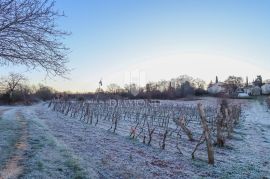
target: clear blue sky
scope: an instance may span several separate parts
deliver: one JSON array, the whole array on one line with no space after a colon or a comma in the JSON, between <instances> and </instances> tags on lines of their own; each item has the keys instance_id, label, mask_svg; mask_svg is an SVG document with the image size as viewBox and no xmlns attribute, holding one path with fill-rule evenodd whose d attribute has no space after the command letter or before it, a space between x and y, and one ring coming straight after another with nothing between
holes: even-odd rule
<instances>
[{"instance_id":1,"label":"clear blue sky","mask_svg":"<svg viewBox=\"0 0 270 179\"><path fill-rule=\"evenodd\" d=\"M57 9L64 11L67 17L58 21L60 28L73 32L65 41L72 52L69 57L69 66L74 69L70 75L70 81L59 79L47 79L46 83L61 90L82 91L94 90L98 86L98 82L102 77L105 85L114 82L121 84L126 84L129 72L139 71L144 81L149 81L161 79L168 79L183 74L193 75L204 79L208 81L215 78L215 75L219 75L221 79L225 79L229 74L254 77L260 72L266 78L270 78L270 40L270 1L265 0L175 0L57 0ZM29 78L36 82L44 78L45 73L39 72L29 73ZM230 68L230 64L239 66L240 70ZM197 63L201 66L195 68ZM223 66L227 70L222 70Z\"/></svg>"}]
</instances>

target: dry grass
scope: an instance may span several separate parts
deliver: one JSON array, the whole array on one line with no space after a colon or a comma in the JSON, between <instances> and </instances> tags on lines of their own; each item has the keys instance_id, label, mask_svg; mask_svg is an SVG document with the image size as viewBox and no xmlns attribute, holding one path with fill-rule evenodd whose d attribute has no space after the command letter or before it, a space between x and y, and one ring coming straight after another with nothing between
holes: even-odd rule
<instances>
[{"instance_id":1,"label":"dry grass","mask_svg":"<svg viewBox=\"0 0 270 179\"><path fill-rule=\"evenodd\" d=\"M19 112L16 115L16 119L20 125L21 127L21 134L14 146L15 150L15 151L12 155L12 156L5 164L2 171L0 171L0 179L11 178L18 178L23 172L23 165L21 165L21 164L24 159L24 155L27 149L28 144L27 143L28 134L27 123Z\"/></svg>"}]
</instances>

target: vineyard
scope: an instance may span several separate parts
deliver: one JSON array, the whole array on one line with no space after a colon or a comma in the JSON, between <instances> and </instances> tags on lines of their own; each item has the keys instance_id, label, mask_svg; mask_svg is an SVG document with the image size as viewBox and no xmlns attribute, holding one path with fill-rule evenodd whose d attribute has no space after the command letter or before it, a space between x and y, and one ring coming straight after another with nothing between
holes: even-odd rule
<instances>
[{"instance_id":1,"label":"vineyard","mask_svg":"<svg viewBox=\"0 0 270 179\"><path fill-rule=\"evenodd\" d=\"M118 134L122 136L127 136L132 139L137 140L147 145L165 150L176 152L182 155L189 155L195 159L195 154L203 158L208 157L208 163L214 164L214 150L219 147L223 147L225 143L232 135L234 126L238 123L241 118L241 105L237 104L230 104L225 100L220 101L219 105L203 105L199 103L197 105L175 104L164 103L138 100L119 100L97 101L76 101L54 100L49 102L48 106L53 110L62 113L62 114L82 121L86 123Z\"/></svg>"}]
</instances>

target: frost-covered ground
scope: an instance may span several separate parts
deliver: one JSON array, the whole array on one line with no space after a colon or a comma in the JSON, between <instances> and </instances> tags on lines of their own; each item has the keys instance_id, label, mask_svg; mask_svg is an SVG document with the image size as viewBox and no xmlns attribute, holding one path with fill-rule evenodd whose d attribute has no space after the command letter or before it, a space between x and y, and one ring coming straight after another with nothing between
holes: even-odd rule
<instances>
[{"instance_id":1,"label":"frost-covered ground","mask_svg":"<svg viewBox=\"0 0 270 179\"><path fill-rule=\"evenodd\" d=\"M1 172L5 168L6 164L16 150L13 146L20 133L21 129L20 123L16 120L16 115L23 119L27 124L27 148L24 155L17 165L23 168L21 174L22 178L135 178L243 178L270 178L270 111L268 111L264 103L256 100L238 100L234 102L243 104L245 118L237 125L232 139L229 140L225 148L215 148L215 154L216 162L214 166L208 165L206 159L206 152L203 157L196 154L197 158L193 161L188 153L183 155L167 150L162 150L153 146L148 146L122 135L114 134L104 129L86 124L76 119L70 118L61 114L54 112L43 104L26 107L22 106L10 108L6 107L0 107L2 113L0 121L1 125L6 127L0 127L0 158ZM198 101L162 101L165 103L183 103L196 104L201 101L203 104L216 103L216 98L208 98ZM12 132L14 130L18 132L17 134Z\"/></svg>"},{"instance_id":2,"label":"frost-covered ground","mask_svg":"<svg viewBox=\"0 0 270 179\"><path fill-rule=\"evenodd\" d=\"M30 111L34 109L31 107L0 107L0 115L1 113L0 122L0 179L29 178L86 178L87 174L80 165L78 158L70 150L66 148L67 146L53 136L50 130L40 119L28 115L29 110ZM96 178L95 172L91 172L91 178Z\"/></svg>"}]
</instances>

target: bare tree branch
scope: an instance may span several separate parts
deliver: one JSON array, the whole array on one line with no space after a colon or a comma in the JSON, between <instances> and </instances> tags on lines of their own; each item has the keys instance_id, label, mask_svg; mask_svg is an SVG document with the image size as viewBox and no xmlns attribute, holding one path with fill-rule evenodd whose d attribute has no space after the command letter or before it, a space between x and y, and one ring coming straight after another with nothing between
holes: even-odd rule
<instances>
[{"instance_id":1,"label":"bare tree branch","mask_svg":"<svg viewBox=\"0 0 270 179\"><path fill-rule=\"evenodd\" d=\"M64 16L54 9L55 1L45 0L0 0L0 62L3 66L9 63L17 65L24 65L30 68L42 67L49 75L55 75L64 76L69 71L66 66L68 49L61 41L68 33L57 29L55 22L56 18Z\"/></svg>"}]
</instances>

